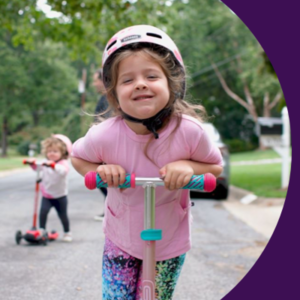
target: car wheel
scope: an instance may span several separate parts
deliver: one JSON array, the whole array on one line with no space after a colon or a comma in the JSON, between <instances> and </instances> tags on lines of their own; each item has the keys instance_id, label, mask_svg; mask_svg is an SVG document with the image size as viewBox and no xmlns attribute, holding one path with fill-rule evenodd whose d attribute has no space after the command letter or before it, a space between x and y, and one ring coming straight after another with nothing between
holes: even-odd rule
<instances>
[{"instance_id":1,"label":"car wheel","mask_svg":"<svg viewBox=\"0 0 300 300\"><path fill-rule=\"evenodd\" d=\"M214 191L212 193L213 198L217 200L225 200L229 197L228 196L229 191L228 186L226 187L222 185L218 185Z\"/></svg>"}]
</instances>

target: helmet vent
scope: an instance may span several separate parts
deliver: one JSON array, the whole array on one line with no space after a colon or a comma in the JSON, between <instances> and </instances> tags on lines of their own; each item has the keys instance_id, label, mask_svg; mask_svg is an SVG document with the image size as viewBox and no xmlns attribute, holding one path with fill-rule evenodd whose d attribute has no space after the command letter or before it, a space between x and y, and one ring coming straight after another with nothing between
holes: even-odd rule
<instances>
[{"instance_id":1,"label":"helmet vent","mask_svg":"<svg viewBox=\"0 0 300 300\"><path fill-rule=\"evenodd\" d=\"M112 42L106 49L107 50L108 50L115 44L116 44L117 41L116 40Z\"/></svg>"},{"instance_id":2,"label":"helmet vent","mask_svg":"<svg viewBox=\"0 0 300 300\"><path fill-rule=\"evenodd\" d=\"M157 34L152 33L148 33L145 35L150 36L157 38L162 39L162 36Z\"/></svg>"}]
</instances>

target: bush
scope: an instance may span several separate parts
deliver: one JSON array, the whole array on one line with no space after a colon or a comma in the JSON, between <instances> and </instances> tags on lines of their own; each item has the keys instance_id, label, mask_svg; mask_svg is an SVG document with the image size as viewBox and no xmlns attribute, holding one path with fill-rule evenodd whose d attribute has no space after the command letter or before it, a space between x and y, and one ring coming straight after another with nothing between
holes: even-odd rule
<instances>
[{"instance_id":1,"label":"bush","mask_svg":"<svg viewBox=\"0 0 300 300\"><path fill-rule=\"evenodd\" d=\"M40 126L33 128L29 128L25 130L20 131L8 137L8 142L9 146L16 146L18 153L22 155L28 155L29 148L31 144L35 144L36 148L34 149L35 153L40 153L41 144L40 146L41 141L49 136L54 132L52 128L48 128Z\"/></svg>"},{"instance_id":2,"label":"bush","mask_svg":"<svg viewBox=\"0 0 300 300\"><path fill-rule=\"evenodd\" d=\"M233 139L229 140L225 140L224 142L228 145L230 153L234 153L241 152L249 151L257 149L258 145L257 143L253 142L249 142L239 139Z\"/></svg>"},{"instance_id":3,"label":"bush","mask_svg":"<svg viewBox=\"0 0 300 300\"><path fill-rule=\"evenodd\" d=\"M24 155L28 155L29 147L31 143L30 141L23 141L17 146L17 150L19 154Z\"/></svg>"}]
</instances>

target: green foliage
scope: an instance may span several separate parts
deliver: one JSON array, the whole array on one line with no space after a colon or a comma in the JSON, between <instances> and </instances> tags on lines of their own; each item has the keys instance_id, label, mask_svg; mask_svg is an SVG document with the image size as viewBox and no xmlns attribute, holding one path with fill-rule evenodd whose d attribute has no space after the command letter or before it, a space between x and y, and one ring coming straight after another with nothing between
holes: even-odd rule
<instances>
[{"instance_id":1,"label":"green foliage","mask_svg":"<svg viewBox=\"0 0 300 300\"><path fill-rule=\"evenodd\" d=\"M236 153L249 151L257 149L258 145L254 143L245 141L240 139L232 139L228 140L224 140L224 143L228 146L230 153Z\"/></svg>"},{"instance_id":2,"label":"green foliage","mask_svg":"<svg viewBox=\"0 0 300 300\"><path fill-rule=\"evenodd\" d=\"M222 2L214 0L162 0L116 1L72 0L66 1L48 0L47 4L57 13L57 17L50 17L36 6L37 0L5 0L0 2L1 17L0 22L0 122L4 117L8 119L9 141L15 143L17 131L22 134L36 125L66 134L74 141L83 134L92 121L91 117L81 116L80 108L80 98L77 91L77 84L83 68L88 72L86 103L92 113L98 97L90 83L94 69L100 66L103 48L110 37L120 29L135 24L150 24L165 30L177 44L184 59L188 74L188 99L205 106L211 119L226 140L242 140L242 142L233 141L231 147L233 151L251 148L256 142L254 138L254 125L245 109L230 98L224 91L211 66L211 62L217 63L229 87L244 98L243 81L247 81L255 102L261 108L264 92L268 91L271 99L281 87L262 49L246 26ZM241 58L240 71L237 61L237 57Z\"/></svg>"},{"instance_id":3,"label":"green foliage","mask_svg":"<svg viewBox=\"0 0 300 300\"><path fill-rule=\"evenodd\" d=\"M82 59L87 61L92 57L96 58L99 65L101 58L101 53L105 44L112 35L122 28L135 24L150 24L162 26L168 24L173 8L166 5L170 1L164 0L151 0L128 1L116 0L112 1L100 0L95 1L91 0L86 1L76 0L61 1L59 0L48 0L47 5L56 13L55 17L51 17L43 12L42 7L36 8L37 0L26 1L22 0L15 0L11 1L5 0L0 2L0 11L2 12L0 22L0 26L11 33L14 45L24 45L26 49L34 49L37 42L49 40L55 42L62 43L69 49L69 53L73 59Z\"/></svg>"},{"instance_id":4,"label":"green foliage","mask_svg":"<svg viewBox=\"0 0 300 300\"><path fill-rule=\"evenodd\" d=\"M17 147L17 150L20 155L28 155L30 143L30 141L25 141L21 142Z\"/></svg>"},{"instance_id":5,"label":"green foliage","mask_svg":"<svg viewBox=\"0 0 300 300\"><path fill-rule=\"evenodd\" d=\"M222 3L214 0L196 0L182 1L178 0L173 2L178 12L178 17L173 19L169 27L169 33L176 42L181 52L189 74L188 82L189 92L189 97L193 102L201 104L206 108L209 116L214 116L213 122L220 131L223 137L227 139L240 139L249 144L254 137L254 123L249 117L248 111L225 93L211 65L213 61L217 65L229 88L245 100L244 84L247 83L257 108L258 114L262 116L263 100L265 92L269 93L271 100L280 90L280 85L277 78L267 72L260 72L261 68L265 62L263 50L253 35L243 22Z\"/></svg>"}]
</instances>

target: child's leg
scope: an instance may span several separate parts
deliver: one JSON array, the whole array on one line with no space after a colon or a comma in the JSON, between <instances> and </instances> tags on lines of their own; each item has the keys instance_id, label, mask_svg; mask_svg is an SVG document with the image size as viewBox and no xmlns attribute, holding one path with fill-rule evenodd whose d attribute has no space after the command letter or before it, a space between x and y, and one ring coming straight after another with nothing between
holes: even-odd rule
<instances>
[{"instance_id":1,"label":"child's leg","mask_svg":"<svg viewBox=\"0 0 300 300\"><path fill-rule=\"evenodd\" d=\"M142 261L138 259L131 256L119 248L108 239L106 237L105 241L103 257L102 276L102 290L103 300L112 300L116 299L121 300L136 300L136 293L137 283L139 275L139 271L141 266Z\"/></svg>"},{"instance_id":2,"label":"child's leg","mask_svg":"<svg viewBox=\"0 0 300 300\"><path fill-rule=\"evenodd\" d=\"M67 202L68 204L67 196L64 196L59 198L51 200L52 201L55 208L62 223L65 234L66 233L70 231L69 224L69 220L67 214Z\"/></svg>"},{"instance_id":3,"label":"child's leg","mask_svg":"<svg viewBox=\"0 0 300 300\"><path fill-rule=\"evenodd\" d=\"M39 216L39 220L40 228L46 229L46 225L47 219L48 214L52 206L51 202L52 201L44 197L42 197L42 201Z\"/></svg>"},{"instance_id":4,"label":"child's leg","mask_svg":"<svg viewBox=\"0 0 300 300\"><path fill-rule=\"evenodd\" d=\"M168 260L156 262L156 272L155 283L156 287L155 292L155 299L160 300L171 300L182 268L185 259L186 253L177 257ZM142 300L142 266L141 271L139 276L138 287L137 300Z\"/></svg>"}]
</instances>

